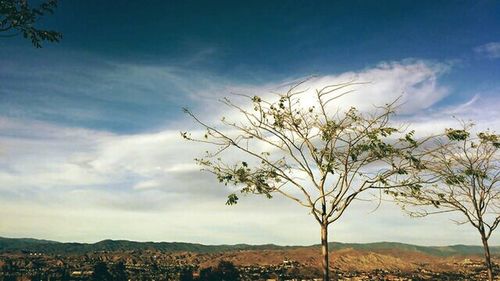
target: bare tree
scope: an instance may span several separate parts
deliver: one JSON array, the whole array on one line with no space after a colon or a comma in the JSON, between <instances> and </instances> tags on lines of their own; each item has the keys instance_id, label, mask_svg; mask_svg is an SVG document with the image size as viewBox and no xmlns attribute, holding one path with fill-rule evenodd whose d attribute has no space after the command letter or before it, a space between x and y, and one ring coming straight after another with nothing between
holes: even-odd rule
<instances>
[{"instance_id":1,"label":"bare tree","mask_svg":"<svg viewBox=\"0 0 500 281\"><path fill-rule=\"evenodd\" d=\"M465 219L456 222L460 224L468 223L478 230L483 244L485 260L489 280L493 280L492 262L488 242L489 238L500 222L500 136L487 130L474 135L470 132L474 125L464 122L462 129L446 129L445 134L442 138L438 138L435 145L427 149L427 155L421 159L426 168L422 177L426 178L426 182L436 182L433 184L411 189L406 189L402 192L393 193L400 202L404 203L403 207L413 215L418 216L447 212L460 212Z\"/></svg>"},{"instance_id":2,"label":"bare tree","mask_svg":"<svg viewBox=\"0 0 500 281\"><path fill-rule=\"evenodd\" d=\"M342 96L352 91L351 87L359 83L350 82L317 89L313 95L306 91L299 91L300 83L293 86L286 92L268 100L258 96L243 96L253 106L247 107L236 104L227 98L222 100L223 104L236 111L239 119L235 122L223 117L219 127L208 124L187 109L186 113L205 129L204 136L196 137L186 132L181 133L184 139L213 145L215 149L196 161L208 171L214 174L221 183L238 185L240 193L260 194L271 198L275 193L290 199L309 210L321 228L321 243L323 279L329 281L328 238L328 226L339 219L355 199L362 193L369 190L375 190L377 195L388 189L415 184L411 172L420 167L419 157L413 153L420 144L412 138L413 132L406 133L400 128L390 127L389 120L393 112L393 104L376 108L373 113L361 113L353 107L347 110L332 110L332 105ZM227 202L230 206L238 202L237 194L229 194ZM314 105L306 108L301 105L301 100L314 100ZM243 155L244 161L233 160L235 151Z\"/></svg>"}]
</instances>

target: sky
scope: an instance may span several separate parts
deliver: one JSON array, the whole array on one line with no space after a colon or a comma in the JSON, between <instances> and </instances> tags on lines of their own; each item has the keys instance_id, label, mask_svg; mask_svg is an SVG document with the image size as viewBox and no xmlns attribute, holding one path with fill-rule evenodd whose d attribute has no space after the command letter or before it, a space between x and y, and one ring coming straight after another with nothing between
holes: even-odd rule
<instances>
[{"instance_id":1,"label":"sky","mask_svg":"<svg viewBox=\"0 0 500 281\"><path fill-rule=\"evenodd\" d=\"M500 130L500 4L496 1L211 1L161 1L61 0L55 13L44 18L39 25L62 32L63 38L59 44L45 43L43 48L36 49L24 38L0 38L0 210L0 237L28 237L64 241L94 242L105 239L124 239L142 241L179 241L209 244L255 244L306 245L319 243L319 227L307 210L286 199L245 196L237 206L224 205L230 191L196 166L193 159L203 153L203 149L181 139L179 131L200 129L181 111L184 106L211 122L228 113L216 100L237 93L264 95L281 90L290 83L309 77L312 88L352 79L369 82L338 103L366 108L403 96L401 119L423 134L458 125L456 119L474 120L480 129ZM385 203L375 211L374 203L357 202L330 228L331 241L352 242L394 241L424 245L479 244L479 237L471 226L454 224L448 214L420 219L410 218L392 203ZM500 238L494 233L491 244L500 245Z\"/></svg>"}]
</instances>

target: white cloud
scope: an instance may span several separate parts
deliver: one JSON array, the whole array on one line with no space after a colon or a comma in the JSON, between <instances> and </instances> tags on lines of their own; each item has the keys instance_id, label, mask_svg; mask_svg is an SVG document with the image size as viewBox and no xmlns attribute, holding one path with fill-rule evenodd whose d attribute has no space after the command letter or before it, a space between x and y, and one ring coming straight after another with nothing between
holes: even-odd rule
<instances>
[{"instance_id":1,"label":"white cloud","mask_svg":"<svg viewBox=\"0 0 500 281\"><path fill-rule=\"evenodd\" d=\"M310 78L296 89L296 91L306 91L301 97L301 106L306 108L316 103L316 90L331 85L352 81L364 84L354 85L340 91L336 94L349 90L355 91L328 105L332 111L342 108L347 108L354 106L363 111L373 110L375 106L380 106L394 101L399 98L398 102L400 106L399 111L406 114L414 113L425 108L429 108L448 94L447 88L437 83L439 76L450 69L447 64L432 63L418 60L406 60L402 62L386 62L378 64L374 67L355 72L348 72L337 75L325 75ZM249 96L257 95L271 101L278 98L274 93L284 93L297 83L308 78L300 78L292 82L288 81L257 86L248 85L240 86L227 85L216 91L209 91L195 92L198 98L202 97L204 106L199 108L196 113L213 122L219 119L222 115L237 118L239 117L238 111L223 105L214 101L223 97L228 97L236 103L245 102L239 95L243 94ZM250 110L252 105L246 100L246 107Z\"/></svg>"},{"instance_id":2,"label":"white cloud","mask_svg":"<svg viewBox=\"0 0 500 281\"><path fill-rule=\"evenodd\" d=\"M484 56L491 59L495 59L500 58L500 42L492 42L479 46L474 49L474 51L480 55Z\"/></svg>"},{"instance_id":3,"label":"white cloud","mask_svg":"<svg viewBox=\"0 0 500 281\"><path fill-rule=\"evenodd\" d=\"M447 70L448 66L441 64L434 64L421 61L408 61L404 62L394 62L382 63L373 68L366 69L359 72L350 72L332 76L324 76L311 80L311 83L306 83L304 87L311 89L311 96L314 96L313 91L332 84L337 84L353 80L356 82L366 82L366 84L358 85L347 89L356 91L343 97L338 100L337 104L333 104L332 107L347 107L354 106L361 110L371 110L375 106L379 106L390 103L399 98L402 105L400 109L401 113L413 113L431 106L448 94L445 87L438 85L437 80L440 75Z\"/></svg>"},{"instance_id":4,"label":"white cloud","mask_svg":"<svg viewBox=\"0 0 500 281\"><path fill-rule=\"evenodd\" d=\"M28 234L42 238L91 241L107 238L118 238L144 240L171 240L210 243L254 243L311 244L316 242L318 229L306 210L285 199L276 198L270 201L251 196L244 198L239 206L230 208L224 205L224 197L229 191L209 174L200 172L192 160L206 149L180 139L179 129L195 127L188 118L157 131L132 134L117 134L95 130L68 127L42 122L0 118L0 215L5 218L0 224L0 235L24 236ZM402 94L403 109L408 115L425 111L426 115L415 114L410 121L418 128L424 130L446 125L447 112L461 113L479 120L491 120L491 113L476 108L479 102L491 107L493 103L476 98L467 103L431 114L427 110L449 93L437 81L440 74L447 70L446 65L415 61L385 63L358 72L321 76L311 80L304 87L315 88L352 79L371 83L357 87L356 92L343 98L337 107L356 105L362 110L391 101ZM358 219L367 215L371 206L350 209L345 217L332 231L334 240L356 241L392 240L401 238L394 233L385 234L387 225L377 223L384 219L391 226L402 221L401 215L394 210L383 213L383 219L377 214L370 215L374 223ZM180 87L186 87L193 101L199 101L196 107L198 113L209 121L217 120L221 115L238 116L211 102L216 98L226 95L230 91L270 96L269 91L280 91L286 88L282 83L249 86L205 81L201 87L187 86L185 80L174 81ZM405 225L400 229L423 234L430 233L429 226L417 223ZM144 73L137 65L125 72L151 74L160 69L148 67ZM365 233L368 227L373 236L352 236L352 233ZM447 244L444 234L443 239L434 243ZM141 87L140 82L134 82L134 87ZM453 226L442 231L455 231ZM124 97L134 103L134 97ZM497 123L491 125L498 128Z\"/></svg>"},{"instance_id":5,"label":"white cloud","mask_svg":"<svg viewBox=\"0 0 500 281\"><path fill-rule=\"evenodd\" d=\"M442 133L444 128L456 128L460 126L460 121L471 121L475 123L475 130L480 131L490 129L498 132L500 129L500 113L497 109L500 99L497 97L486 97L476 94L469 100L460 104L443 106L419 113L402 120L411 126L420 136Z\"/></svg>"}]
</instances>

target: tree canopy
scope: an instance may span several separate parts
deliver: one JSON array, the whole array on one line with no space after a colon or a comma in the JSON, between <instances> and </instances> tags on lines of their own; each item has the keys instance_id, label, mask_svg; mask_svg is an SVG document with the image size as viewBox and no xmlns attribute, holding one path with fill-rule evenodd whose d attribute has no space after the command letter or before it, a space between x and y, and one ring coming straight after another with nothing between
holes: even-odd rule
<instances>
[{"instance_id":1,"label":"tree canopy","mask_svg":"<svg viewBox=\"0 0 500 281\"><path fill-rule=\"evenodd\" d=\"M20 35L31 41L36 48L41 48L44 41L53 42L57 42L62 38L62 34L56 31L43 29L36 27L36 25L40 18L47 14L52 14L57 6L57 0L47 0L41 3L38 7L34 8L28 4L28 0L0 0L0 38L12 37Z\"/></svg>"},{"instance_id":2,"label":"tree canopy","mask_svg":"<svg viewBox=\"0 0 500 281\"><path fill-rule=\"evenodd\" d=\"M307 208L321 226L324 257L324 273L328 278L327 226L340 218L351 203L369 189L377 193L403 186L418 188L418 177L414 176L423 167L417 149L421 142L414 139L412 131L405 131L404 127L391 125L389 121L394 112L394 103L375 108L372 112L362 112L353 107L344 109L334 104L343 96L353 91L353 87L360 83L348 82L335 85L329 85L313 92L300 89L302 83L291 86L288 91L271 97L241 95L248 103L238 104L225 97L221 102L235 112L235 116L223 117L219 126L208 124L186 108L185 112L206 130L202 136L195 136L186 132L181 133L185 139L211 145L215 150L205 152L205 156L196 160L206 170L214 174L222 184L238 186L240 193L265 195L270 198L277 193ZM227 205L238 203L238 194L233 193L228 196Z\"/></svg>"},{"instance_id":3,"label":"tree canopy","mask_svg":"<svg viewBox=\"0 0 500 281\"><path fill-rule=\"evenodd\" d=\"M478 230L485 250L485 256L488 269L489 279L493 281L491 260L489 251L488 240L500 222L500 136L490 131L485 131L473 133L473 123L463 123L461 128L457 129L451 128L446 129L442 137L436 139L434 145L428 147L422 160L425 166L425 171L421 175L429 184L417 189L411 189L405 188L397 192L391 192L409 213L416 216L425 216L430 214L448 212L457 212L461 214L463 219L455 222L459 224L469 224Z\"/></svg>"}]
</instances>

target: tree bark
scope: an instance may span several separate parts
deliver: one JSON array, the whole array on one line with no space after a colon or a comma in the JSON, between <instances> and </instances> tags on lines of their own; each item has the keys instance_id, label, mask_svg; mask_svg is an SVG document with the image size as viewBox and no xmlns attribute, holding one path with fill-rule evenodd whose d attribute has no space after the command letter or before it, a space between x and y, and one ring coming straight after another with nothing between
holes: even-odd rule
<instances>
[{"instance_id":1,"label":"tree bark","mask_svg":"<svg viewBox=\"0 0 500 281\"><path fill-rule=\"evenodd\" d=\"M328 242L328 224L326 223L322 223L321 226L321 243L322 259L322 263L323 281L330 281L329 276L329 263Z\"/></svg>"},{"instance_id":2,"label":"tree bark","mask_svg":"<svg viewBox=\"0 0 500 281\"><path fill-rule=\"evenodd\" d=\"M491 259L490 251L487 238L483 232L481 232L481 236L484 249L485 261L485 262L487 269L488 279L489 281L493 281L493 271Z\"/></svg>"}]
</instances>

